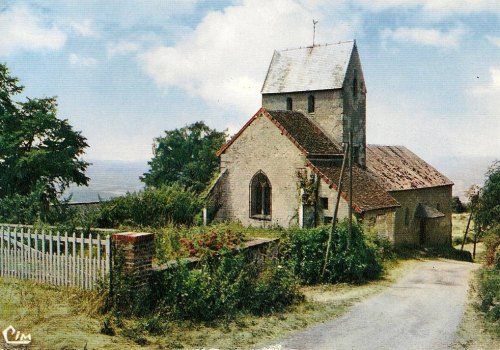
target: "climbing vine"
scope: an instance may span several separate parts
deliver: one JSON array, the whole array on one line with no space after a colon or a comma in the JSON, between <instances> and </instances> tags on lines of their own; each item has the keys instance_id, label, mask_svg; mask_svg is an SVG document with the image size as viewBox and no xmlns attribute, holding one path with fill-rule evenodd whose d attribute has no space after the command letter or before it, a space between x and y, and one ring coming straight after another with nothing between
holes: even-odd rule
<instances>
[{"instance_id":1,"label":"climbing vine","mask_svg":"<svg viewBox=\"0 0 500 350\"><path fill-rule=\"evenodd\" d=\"M307 205L315 206L318 200L318 192L319 182L317 176L313 173L308 174L308 173L305 169L301 169L297 171L298 181L298 190L300 194L302 189L302 204Z\"/></svg>"}]
</instances>

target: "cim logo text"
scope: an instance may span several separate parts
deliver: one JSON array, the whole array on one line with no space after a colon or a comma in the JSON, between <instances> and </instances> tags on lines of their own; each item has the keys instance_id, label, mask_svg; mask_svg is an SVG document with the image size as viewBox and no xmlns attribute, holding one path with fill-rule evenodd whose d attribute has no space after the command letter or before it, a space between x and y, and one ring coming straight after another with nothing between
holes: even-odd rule
<instances>
[{"instance_id":1,"label":"cim logo text","mask_svg":"<svg viewBox=\"0 0 500 350\"><path fill-rule=\"evenodd\" d=\"M15 348L19 348L21 349L31 344L32 339L31 338L31 334L25 334L18 331L10 324L7 328L2 331L3 339L6 346L7 344L7 349ZM1 350L5 349L0 349Z\"/></svg>"}]
</instances>

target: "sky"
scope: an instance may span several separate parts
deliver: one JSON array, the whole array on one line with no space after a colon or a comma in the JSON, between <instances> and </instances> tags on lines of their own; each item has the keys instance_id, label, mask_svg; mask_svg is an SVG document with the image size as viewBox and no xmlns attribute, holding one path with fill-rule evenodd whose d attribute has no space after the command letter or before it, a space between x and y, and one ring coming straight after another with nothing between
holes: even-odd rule
<instances>
[{"instance_id":1,"label":"sky","mask_svg":"<svg viewBox=\"0 0 500 350\"><path fill-rule=\"evenodd\" d=\"M274 50L312 45L313 19L317 21L315 42L321 44L356 39L367 87L367 139L369 143L404 145L431 163L443 157L462 159L470 157L500 158L500 0L329 0L236 0L232 1L172 0L131 1L127 0L50 0L0 0L0 58L25 87L25 95L31 97L58 96L59 117L66 119L88 139L87 160L111 160L144 161L151 158L153 139L172 129L203 119L210 127L234 133L260 108L260 91Z\"/></svg>"}]
</instances>

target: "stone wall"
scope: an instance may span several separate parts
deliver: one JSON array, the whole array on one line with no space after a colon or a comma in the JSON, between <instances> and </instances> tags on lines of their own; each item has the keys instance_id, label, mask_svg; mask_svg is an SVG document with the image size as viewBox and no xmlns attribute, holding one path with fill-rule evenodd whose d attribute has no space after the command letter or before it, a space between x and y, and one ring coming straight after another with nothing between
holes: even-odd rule
<instances>
[{"instance_id":1,"label":"stone wall","mask_svg":"<svg viewBox=\"0 0 500 350\"><path fill-rule=\"evenodd\" d=\"M402 206L396 210L395 237L395 243L399 245L415 245L419 244L420 220L415 217L416 207L421 203L437 209L445 215L443 218L427 219L426 230L427 235L427 240L426 244L436 245L451 244L451 230L452 226L451 217L452 217L451 206L452 186L437 187L399 191L394 191L390 193ZM408 207L409 217L408 224L405 222L406 210Z\"/></svg>"},{"instance_id":2,"label":"stone wall","mask_svg":"<svg viewBox=\"0 0 500 350\"><path fill-rule=\"evenodd\" d=\"M395 231L396 211L393 207L388 209L382 209L369 211L364 213L362 219L363 226L365 227L365 230L371 231L379 236L379 237L387 239L393 244L396 244L395 235Z\"/></svg>"},{"instance_id":3,"label":"stone wall","mask_svg":"<svg viewBox=\"0 0 500 350\"><path fill-rule=\"evenodd\" d=\"M358 158L354 160L360 165L365 166L366 162L366 88L359 56L356 46L353 51L344 82L343 91L344 121L343 130L344 132L343 139L348 142L349 120L352 124L353 138L354 147L359 147Z\"/></svg>"},{"instance_id":4,"label":"stone wall","mask_svg":"<svg viewBox=\"0 0 500 350\"><path fill-rule=\"evenodd\" d=\"M273 225L279 225L285 227L298 224L299 191L297 187L298 180L297 171L305 168L305 157L301 152L267 117L260 114L221 156L221 171L227 170L227 176L223 185L223 204L216 216L216 220L231 220L238 221L247 226L267 227ZM269 179L271 186L271 220L250 218L250 182L252 178L258 171L262 171Z\"/></svg>"},{"instance_id":5,"label":"stone wall","mask_svg":"<svg viewBox=\"0 0 500 350\"><path fill-rule=\"evenodd\" d=\"M304 92L297 92L278 94L262 94L262 107L271 110L286 110L286 100L288 97L292 98L293 104L293 110L299 111L310 117L321 130L328 136L339 143L342 143L343 107L343 103L342 90L339 89L335 90L331 90ZM315 99L315 109L314 113L308 113L308 96L313 95Z\"/></svg>"}]
</instances>

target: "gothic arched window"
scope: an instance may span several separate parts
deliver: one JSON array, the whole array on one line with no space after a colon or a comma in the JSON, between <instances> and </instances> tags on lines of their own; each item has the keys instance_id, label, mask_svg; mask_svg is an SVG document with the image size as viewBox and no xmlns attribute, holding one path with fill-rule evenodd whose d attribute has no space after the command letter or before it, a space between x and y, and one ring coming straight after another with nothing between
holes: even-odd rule
<instances>
[{"instance_id":1,"label":"gothic arched window","mask_svg":"<svg viewBox=\"0 0 500 350\"><path fill-rule=\"evenodd\" d=\"M250 183L250 216L254 218L269 220L271 219L271 185L269 180L265 174L261 171L258 171L253 177Z\"/></svg>"},{"instance_id":2,"label":"gothic arched window","mask_svg":"<svg viewBox=\"0 0 500 350\"><path fill-rule=\"evenodd\" d=\"M287 110L291 111L293 108L292 98L290 97L289 96L286 100L286 110Z\"/></svg>"},{"instance_id":3,"label":"gothic arched window","mask_svg":"<svg viewBox=\"0 0 500 350\"><path fill-rule=\"evenodd\" d=\"M315 99L313 95L309 95L308 100L308 113L314 113L315 109Z\"/></svg>"}]
</instances>

